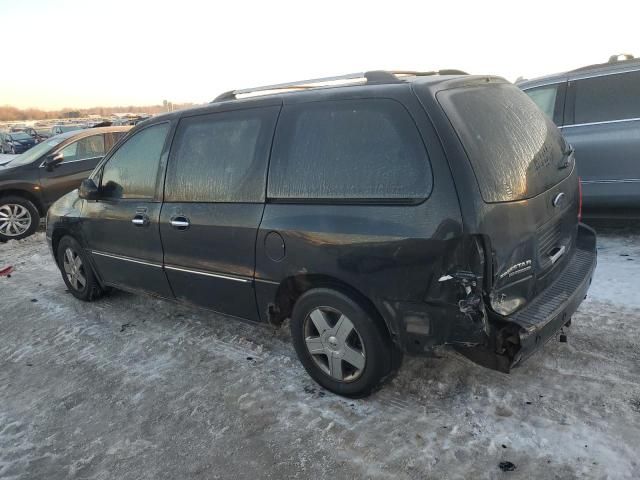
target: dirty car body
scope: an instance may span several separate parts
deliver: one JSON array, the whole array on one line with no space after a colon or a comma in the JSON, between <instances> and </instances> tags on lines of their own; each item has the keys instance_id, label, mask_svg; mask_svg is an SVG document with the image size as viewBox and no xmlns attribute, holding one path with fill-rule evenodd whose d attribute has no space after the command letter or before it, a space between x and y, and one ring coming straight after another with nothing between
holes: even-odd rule
<instances>
[{"instance_id":1,"label":"dirty car body","mask_svg":"<svg viewBox=\"0 0 640 480\"><path fill-rule=\"evenodd\" d=\"M372 322L379 320L395 350L422 355L438 345L449 344L483 365L506 372L552 338L570 319L587 292L596 263L595 233L579 222L579 188L573 155L557 130L525 94L501 78L464 75L396 75L375 72L362 84L273 94L241 99L225 97L207 106L157 117L135 127L121 148L138 135L156 136L153 185L146 198L125 195L130 185L113 185L110 160L119 150L112 151L96 168L85 191L71 193L50 208L47 235L53 254L60 263L59 242L70 236L77 242L99 285L146 293L207 308L233 316L279 325L285 318L298 316L297 307L313 290L336 291L359 304ZM251 159L237 190L227 191L216 183L216 165L226 161L210 152L204 164L194 161L216 134L219 122L241 122L236 132L256 130ZM337 384L322 383L339 394L359 394ZM358 332L361 343L368 342L366 332Z\"/></svg>"}]
</instances>

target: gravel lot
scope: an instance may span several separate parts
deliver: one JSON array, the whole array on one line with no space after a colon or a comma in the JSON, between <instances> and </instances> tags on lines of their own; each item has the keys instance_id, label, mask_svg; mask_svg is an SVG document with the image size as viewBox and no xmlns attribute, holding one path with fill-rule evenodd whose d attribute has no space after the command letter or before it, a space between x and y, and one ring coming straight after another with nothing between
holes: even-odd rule
<instances>
[{"instance_id":1,"label":"gravel lot","mask_svg":"<svg viewBox=\"0 0 640 480\"><path fill-rule=\"evenodd\" d=\"M346 478L440 479L451 478L638 478L640 433L640 299L635 282L640 272L640 229L609 230L599 237L599 264L591 295L574 317L567 344L552 342L511 375L486 370L445 348L431 358L408 358L394 381L368 400L350 401L323 391L309 379L296 359L285 328L277 331L159 300L117 292L93 304L80 303L69 294L47 250L43 232L23 241L0 244L0 267L14 265L12 278L0 278L0 479L64 479L301 478L329 479ZM502 472L500 462L512 462L516 470Z\"/></svg>"}]
</instances>

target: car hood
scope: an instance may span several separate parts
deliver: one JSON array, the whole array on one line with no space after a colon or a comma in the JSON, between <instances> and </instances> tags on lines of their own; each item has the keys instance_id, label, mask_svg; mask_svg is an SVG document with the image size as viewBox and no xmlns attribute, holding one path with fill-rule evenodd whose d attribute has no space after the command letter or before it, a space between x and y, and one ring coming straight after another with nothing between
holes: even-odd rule
<instances>
[{"instance_id":1,"label":"car hood","mask_svg":"<svg viewBox=\"0 0 640 480\"><path fill-rule=\"evenodd\" d=\"M8 160L0 160L0 176L8 175L12 173L13 171L25 166L26 165L12 165L10 162L16 157L14 157Z\"/></svg>"}]
</instances>

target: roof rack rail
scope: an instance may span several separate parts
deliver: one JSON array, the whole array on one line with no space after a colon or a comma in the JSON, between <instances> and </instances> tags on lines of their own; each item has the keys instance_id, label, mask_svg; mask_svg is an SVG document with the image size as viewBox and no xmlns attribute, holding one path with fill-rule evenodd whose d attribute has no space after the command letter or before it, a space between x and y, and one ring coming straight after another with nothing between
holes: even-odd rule
<instances>
[{"instance_id":1,"label":"roof rack rail","mask_svg":"<svg viewBox=\"0 0 640 480\"><path fill-rule=\"evenodd\" d=\"M225 92L216 97L212 103L237 99L239 95L247 96L272 94L282 90L287 91L305 90L309 89L334 86L354 84L384 84L403 83L402 76L410 76L447 75L462 75L467 73L460 70L449 69L445 70L425 72L411 71L391 71L379 70L348 74L339 76L327 77L297 81L251 88L233 90Z\"/></svg>"},{"instance_id":2,"label":"roof rack rail","mask_svg":"<svg viewBox=\"0 0 640 480\"><path fill-rule=\"evenodd\" d=\"M636 58L631 54L619 54L610 56L607 62L598 64L594 64L578 68L570 71L569 73L582 71L600 67L600 68L614 65L619 64L640 62L640 58Z\"/></svg>"},{"instance_id":3,"label":"roof rack rail","mask_svg":"<svg viewBox=\"0 0 640 480\"><path fill-rule=\"evenodd\" d=\"M391 73L397 76L421 76L444 75L468 75L468 72L456 69L441 69L443 70L431 71L425 71L427 72L419 71L391 71Z\"/></svg>"}]
</instances>

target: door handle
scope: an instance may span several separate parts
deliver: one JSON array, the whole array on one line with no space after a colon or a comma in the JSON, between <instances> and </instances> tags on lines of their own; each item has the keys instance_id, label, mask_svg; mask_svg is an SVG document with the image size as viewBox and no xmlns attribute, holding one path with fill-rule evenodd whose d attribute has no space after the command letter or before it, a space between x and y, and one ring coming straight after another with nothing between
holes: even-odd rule
<instances>
[{"instance_id":1,"label":"door handle","mask_svg":"<svg viewBox=\"0 0 640 480\"><path fill-rule=\"evenodd\" d=\"M189 219L183 216L177 216L172 218L171 217L170 223L173 228L183 231L188 229L190 225Z\"/></svg>"},{"instance_id":2,"label":"door handle","mask_svg":"<svg viewBox=\"0 0 640 480\"><path fill-rule=\"evenodd\" d=\"M146 215L140 214L136 214L131 221L135 226L147 226L149 223L149 217Z\"/></svg>"},{"instance_id":3,"label":"door handle","mask_svg":"<svg viewBox=\"0 0 640 480\"><path fill-rule=\"evenodd\" d=\"M560 246L562 247L557 247L553 250L551 251L553 252L549 257L550 260L554 265L560 257L565 253L565 246Z\"/></svg>"}]
</instances>

